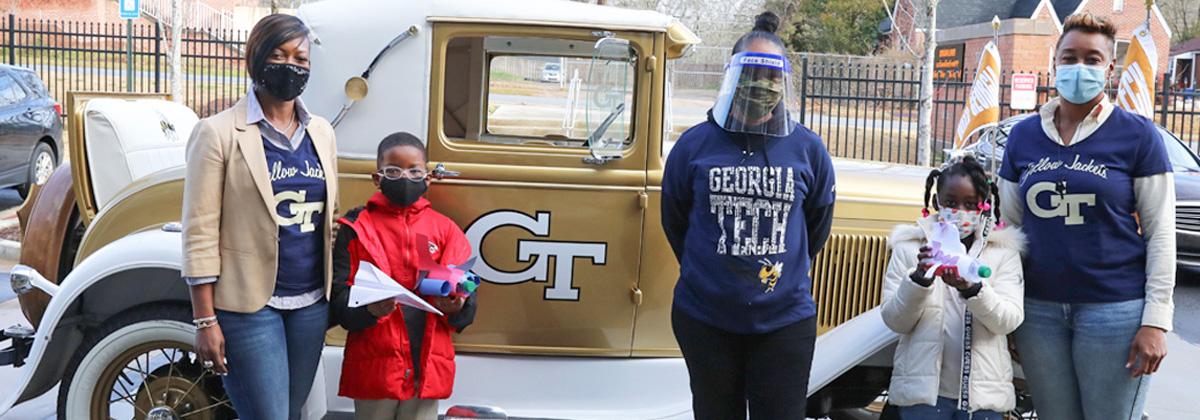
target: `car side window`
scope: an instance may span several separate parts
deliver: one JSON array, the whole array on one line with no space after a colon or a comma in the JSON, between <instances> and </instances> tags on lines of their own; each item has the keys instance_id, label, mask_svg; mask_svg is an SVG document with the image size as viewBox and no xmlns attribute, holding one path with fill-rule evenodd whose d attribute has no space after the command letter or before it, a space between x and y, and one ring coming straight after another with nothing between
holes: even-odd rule
<instances>
[{"instance_id":1,"label":"car side window","mask_svg":"<svg viewBox=\"0 0 1200 420\"><path fill-rule=\"evenodd\" d=\"M8 74L0 74L0 107L6 107L14 105L18 103L25 98L26 95L24 91L12 76Z\"/></svg>"},{"instance_id":2,"label":"car side window","mask_svg":"<svg viewBox=\"0 0 1200 420\"><path fill-rule=\"evenodd\" d=\"M24 83L24 84L34 95L41 96L49 96L48 90L42 81L37 75L37 74L31 71L18 71L17 73Z\"/></svg>"},{"instance_id":3,"label":"car side window","mask_svg":"<svg viewBox=\"0 0 1200 420\"><path fill-rule=\"evenodd\" d=\"M588 148L592 138L603 139L618 151L632 145L631 119L635 87L634 76L635 56L602 57L604 65L596 65L595 40L494 36L454 38L447 47L445 77L449 82L445 84L442 129L448 138L459 141L512 145L552 146L566 148Z\"/></svg>"}]
</instances>

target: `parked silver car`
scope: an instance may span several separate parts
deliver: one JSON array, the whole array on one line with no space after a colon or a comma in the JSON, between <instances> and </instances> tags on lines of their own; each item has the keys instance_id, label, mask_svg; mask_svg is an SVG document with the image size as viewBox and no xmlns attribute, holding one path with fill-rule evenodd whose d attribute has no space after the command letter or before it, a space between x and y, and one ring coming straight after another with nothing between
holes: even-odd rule
<instances>
[{"instance_id":1,"label":"parked silver car","mask_svg":"<svg viewBox=\"0 0 1200 420\"><path fill-rule=\"evenodd\" d=\"M61 105L51 98L44 84L35 72L25 68L5 65L0 65L0 188L16 187L21 196L25 197L34 184L40 185L46 182L59 162L63 151L62 142L63 129Z\"/></svg>"}]
</instances>

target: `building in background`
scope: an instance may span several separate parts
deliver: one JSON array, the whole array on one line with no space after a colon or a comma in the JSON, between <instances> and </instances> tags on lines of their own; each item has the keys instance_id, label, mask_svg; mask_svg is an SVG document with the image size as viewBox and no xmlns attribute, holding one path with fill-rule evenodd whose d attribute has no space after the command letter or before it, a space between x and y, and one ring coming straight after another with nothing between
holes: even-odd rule
<instances>
[{"instance_id":1,"label":"building in background","mask_svg":"<svg viewBox=\"0 0 1200 420\"><path fill-rule=\"evenodd\" d=\"M227 31L248 31L260 19L274 10L283 13L291 13L300 5L314 0L182 0L184 13L185 25L192 29ZM10 0L5 2L0 2L0 10L7 14L13 14L22 18L37 19L49 19L82 22L106 23L119 22L117 0ZM143 20L148 23L153 23L161 18L166 25L173 0L141 0Z\"/></svg>"},{"instance_id":2,"label":"building in background","mask_svg":"<svg viewBox=\"0 0 1200 420\"><path fill-rule=\"evenodd\" d=\"M1117 28L1116 58L1118 63L1123 62L1133 31L1146 19L1147 11L1143 0L940 0L937 16L938 68L940 78L960 80L964 70L971 71L982 49L993 36L992 21L994 16L1002 20L998 43L1005 72L1046 72L1051 68L1056 41L1061 34L1062 21L1074 13L1088 12L1109 19ZM903 48L906 43L915 51L920 51L924 38L926 0L895 0L894 22L886 22L891 30L889 43L895 48ZM1158 52L1160 74L1169 71L1168 55L1172 31L1156 5L1151 12L1151 28Z\"/></svg>"},{"instance_id":3,"label":"building in background","mask_svg":"<svg viewBox=\"0 0 1200 420\"><path fill-rule=\"evenodd\" d=\"M1171 82L1174 87L1178 89L1196 89L1200 83L1200 65L1200 38L1196 38L1175 46L1170 51L1170 66Z\"/></svg>"}]
</instances>

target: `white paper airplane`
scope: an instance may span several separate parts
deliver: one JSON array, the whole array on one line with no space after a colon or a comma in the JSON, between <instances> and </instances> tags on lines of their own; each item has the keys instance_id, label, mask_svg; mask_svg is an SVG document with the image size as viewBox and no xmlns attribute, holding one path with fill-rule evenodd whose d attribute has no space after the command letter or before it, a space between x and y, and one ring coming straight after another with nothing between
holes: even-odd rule
<instances>
[{"instance_id":1,"label":"white paper airplane","mask_svg":"<svg viewBox=\"0 0 1200 420\"><path fill-rule=\"evenodd\" d=\"M392 298L401 304L439 315L444 314L430 304L398 283L369 262L361 261L354 279L354 284L350 287L349 307L359 307Z\"/></svg>"}]
</instances>

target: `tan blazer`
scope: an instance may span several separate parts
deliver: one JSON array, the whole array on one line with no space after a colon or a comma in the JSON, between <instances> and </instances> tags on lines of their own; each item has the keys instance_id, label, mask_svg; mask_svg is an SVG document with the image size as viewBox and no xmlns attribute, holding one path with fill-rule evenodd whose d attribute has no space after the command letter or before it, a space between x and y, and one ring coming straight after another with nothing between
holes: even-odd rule
<instances>
[{"instance_id":1,"label":"tan blazer","mask_svg":"<svg viewBox=\"0 0 1200 420\"><path fill-rule=\"evenodd\" d=\"M258 126L246 123L247 103L245 97L232 108L200 121L196 126L187 145L182 222L184 255L183 277L219 277L214 289L214 307L221 310L246 313L258 311L266 305L275 288L278 257L278 227L275 216L276 202L269 176L261 134ZM327 196L324 227L326 238L331 238L337 199L337 161L334 129L326 120L313 115L307 128L326 176ZM323 256L312 256L324 259L326 299L329 295L332 275L331 239L327 239Z\"/></svg>"}]
</instances>

